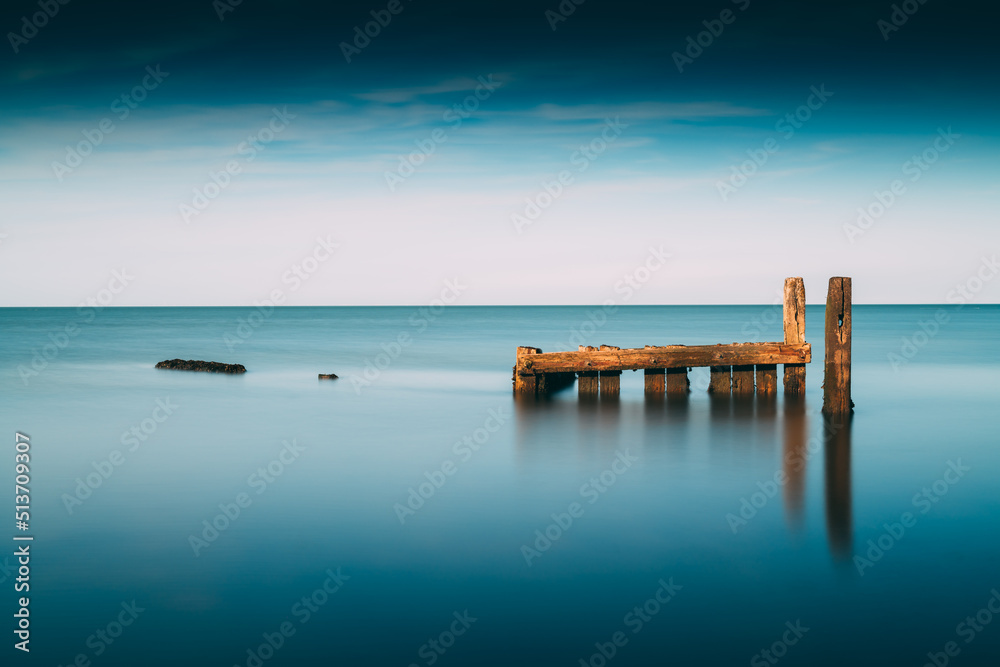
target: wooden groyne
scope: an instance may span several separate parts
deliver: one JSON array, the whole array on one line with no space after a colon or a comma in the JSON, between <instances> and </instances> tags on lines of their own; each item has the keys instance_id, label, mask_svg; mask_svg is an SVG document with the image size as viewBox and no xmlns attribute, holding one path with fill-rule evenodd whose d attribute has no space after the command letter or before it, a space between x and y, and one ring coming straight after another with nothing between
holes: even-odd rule
<instances>
[{"instance_id":1,"label":"wooden groyne","mask_svg":"<svg viewBox=\"0 0 1000 667\"><path fill-rule=\"evenodd\" d=\"M849 415L853 409L853 402L851 398L851 350L852 328L852 282L850 277L830 277L825 314L825 344L824 389L823 413L829 415Z\"/></svg>"},{"instance_id":2,"label":"wooden groyne","mask_svg":"<svg viewBox=\"0 0 1000 667\"><path fill-rule=\"evenodd\" d=\"M520 396L544 395L577 383L580 396L614 396L620 393L620 377L624 370L644 370L644 387L646 395L689 393L688 371L694 367L710 367L709 392L714 394L751 395L773 395L777 393L777 365L784 365L783 384L786 396L805 394L805 365L811 362L811 345L805 341L805 292L802 278L789 278L785 281L783 311L784 340L780 342L742 343L694 346L672 345L623 349L605 344L599 347L581 346L574 352L543 353L541 348L518 346L514 371L514 393ZM831 308L829 299L827 309L827 357L825 383L831 412L842 411L850 402L850 278L831 278L831 298L836 302L834 364L830 362ZM834 281L838 281L838 290L834 296Z\"/></svg>"}]
</instances>

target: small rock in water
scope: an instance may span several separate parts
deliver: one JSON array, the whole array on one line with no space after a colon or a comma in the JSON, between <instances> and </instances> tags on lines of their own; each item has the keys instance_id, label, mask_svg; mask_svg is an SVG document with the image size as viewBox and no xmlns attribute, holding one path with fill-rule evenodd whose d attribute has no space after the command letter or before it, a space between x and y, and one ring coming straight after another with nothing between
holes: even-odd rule
<instances>
[{"instance_id":1,"label":"small rock in water","mask_svg":"<svg viewBox=\"0 0 1000 667\"><path fill-rule=\"evenodd\" d=\"M338 375L330 373L332 374L318 374L318 378L321 379L338 379Z\"/></svg>"},{"instance_id":2,"label":"small rock in water","mask_svg":"<svg viewBox=\"0 0 1000 667\"><path fill-rule=\"evenodd\" d=\"M240 364L228 364L217 362L212 362L197 360L191 360L174 359L158 362L154 368L161 369L181 370L233 374L242 374L246 372L246 368Z\"/></svg>"}]
</instances>

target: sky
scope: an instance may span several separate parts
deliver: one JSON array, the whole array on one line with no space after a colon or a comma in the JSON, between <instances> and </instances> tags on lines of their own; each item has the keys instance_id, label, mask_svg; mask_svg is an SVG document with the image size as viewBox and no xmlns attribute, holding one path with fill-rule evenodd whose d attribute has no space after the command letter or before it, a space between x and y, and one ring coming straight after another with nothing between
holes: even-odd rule
<instances>
[{"instance_id":1,"label":"sky","mask_svg":"<svg viewBox=\"0 0 1000 667\"><path fill-rule=\"evenodd\" d=\"M829 276L852 276L856 303L945 303L960 285L979 303L1000 303L998 203L998 53L990 4L940 1L811 3L752 0L670 3L593 0L267 2L263 0L181 0L165 6L115 1L6 0L0 13L0 306L74 306L99 297L112 306L249 305L280 296L283 305L422 305L448 294L455 305L774 303L786 276L804 276L808 302L823 303Z\"/></svg>"}]
</instances>

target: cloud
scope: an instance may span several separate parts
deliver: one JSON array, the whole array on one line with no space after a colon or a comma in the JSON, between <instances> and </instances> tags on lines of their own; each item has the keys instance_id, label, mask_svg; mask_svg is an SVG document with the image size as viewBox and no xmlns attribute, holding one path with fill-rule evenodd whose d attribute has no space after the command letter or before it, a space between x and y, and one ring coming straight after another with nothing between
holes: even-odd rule
<instances>
[{"instance_id":1,"label":"cloud","mask_svg":"<svg viewBox=\"0 0 1000 667\"><path fill-rule=\"evenodd\" d=\"M34 61L40 64L12 68L9 75L15 81L19 83L32 82L37 80L74 75L87 75L104 70L108 70L136 68L141 71L145 66L169 61L169 59L194 53L217 46L225 42L226 37L203 35L193 36L180 43L167 43L130 48L120 48L100 53L75 53L70 58L58 52L49 57L37 57Z\"/></svg>"},{"instance_id":2,"label":"cloud","mask_svg":"<svg viewBox=\"0 0 1000 667\"><path fill-rule=\"evenodd\" d=\"M354 96L366 101L388 104L400 104L413 101L425 96L471 91L475 89L481 84L476 78L461 77L443 81L433 85L379 89L366 93L359 93ZM491 75L495 81L505 83L509 80L501 76Z\"/></svg>"},{"instance_id":3,"label":"cloud","mask_svg":"<svg viewBox=\"0 0 1000 667\"><path fill-rule=\"evenodd\" d=\"M771 114L767 110L736 106L722 102L673 103L662 102L637 102L639 103L564 106L552 104L544 104L532 110L531 115L554 121L601 120L608 117L619 116L633 120L694 120L710 118L764 116Z\"/></svg>"}]
</instances>

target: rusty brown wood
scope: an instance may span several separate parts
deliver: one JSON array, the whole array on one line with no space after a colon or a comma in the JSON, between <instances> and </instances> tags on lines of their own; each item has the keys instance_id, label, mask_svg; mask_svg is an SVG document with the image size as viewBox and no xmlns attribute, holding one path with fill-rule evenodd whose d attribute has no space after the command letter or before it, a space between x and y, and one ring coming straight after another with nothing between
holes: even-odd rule
<instances>
[{"instance_id":1,"label":"rusty brown wood","mask_svg":"<svg viewBox=\"0 0 1000 667\"><path fill-rule=\"evenodd\" d=\"M710 366L710 383L708 389L709 393L717 395L728 395L731 391L731 366Z\"/></svg>"},{"instance_id":2,"label":"rusty brown wood","mask_svg":"<svg viewBox=\"0 0 1000 667\"><path fill-rule=\"evenodd\" d=\"M660 368L644 369L644 390L646 394L661 394L665 393L665 369Z\"/></svg>"},{"instance_id":3,"label":"rusty brown wood","mask_svg":"<svg viewBox=\"0 0 1000 667\"><path fill-rule=\"evenodd\" d=\"M600 395L604 397L618 396L620 392L620 381L621 371L600 371L599 379L600 387Z\"/></svg>"},{"instance_id":4,"label":"rusty brown wood","mask_svg":"<svg viewBox=\"0 0 1000 667\"><path fill-rule=\"evenodd\" d=\"M687 375L688 371L687 367L670 368L666 369L666 393L673 395L685 395L690 392L690 382Z\"/></svg>"},{"instance_id":5,"label":"rusty brown wood","mask_svg":"<svg viewBox=\"0 0 1000 667\"><path fill-rule=\"evenodd\" d=\"M794 363L808 363L811 359L811 347L808 343L788 344L776 342L721 345L687 346L676 345L641 349L604 349L594 352L570 352L518 354L516 372L519 377L557 372L613 371L634 370L650 368L669 368Z\"/></svg>"},{"instance_id":6,"label":"rusty brown wood","mask_svg":"<svg viewBox=\"0 0 1000 667\"><path fill-rule=\"evenodd\" d=\"M756 366L756 391L758 395L765 396L772 396L776 395L777 389L777 369L775 364L760 364Z\"/></svg>"},{"instance_id":7,"label":"rusty brown wood","mask_svg":"<svg viewBox=\"0 0 1000 667\"><path fill-rule=\"evenodd\" d=\"M805 296L804 283L801 277L791 277L785 279L783 314L784 342L788 344L799 344L805 342ZM785 363L783 376L784 394L789 395L805 395L805 363L798 363Z\"/></svg>"},{"instance_id":8,"label":"rusty brown wood","mask_svg":"<svg viewBox=\"0 0 1000 667\"><path fill-rule=\"evenodd\" d=\"M825 339L824 390L823 413L830 415L847 415L853 410L853 403L851 397L851 347L852 325L852 282L850 277L834 277L829 280L829 285L825 316Z\"/></svg>"},{"instance_id":9,"label":"rusty brown wood","mask_svg":"<svg viewBox=\"0 0 1000 667\"><path fill-rule=\"evenodd\" d=\"M537 388L537 378L533 375L526 375L519 373L517 369L523 364L523 360L529 356L541 354L541 349L533 347L518 346L516 356L517 360L515 368L514 381L514 393L520 395L535 395Z\"/></svg>"},{"instance_id":10,"label":"rusty brown wood","mask_svg":"<svg viewBox=\"0 0 1000 667\"><path fill-rule=\"evenodd\" d=\"M732 368L732 393L735 395L752 395L754 392L754 365L734 365Z\"/></svg>"},{"instance_id":11,"label":"rusty brown wood","mask_svg":"<svg viewBox=\"0 0 1000 667\"><path fill-rule=\"evenodd\" d=\"M578 373L578 394L580 397L589 396L594 396L598 395L599 389L599 374L594 370L589 372L582 372Z\"/></svg>"}]
</instances>

